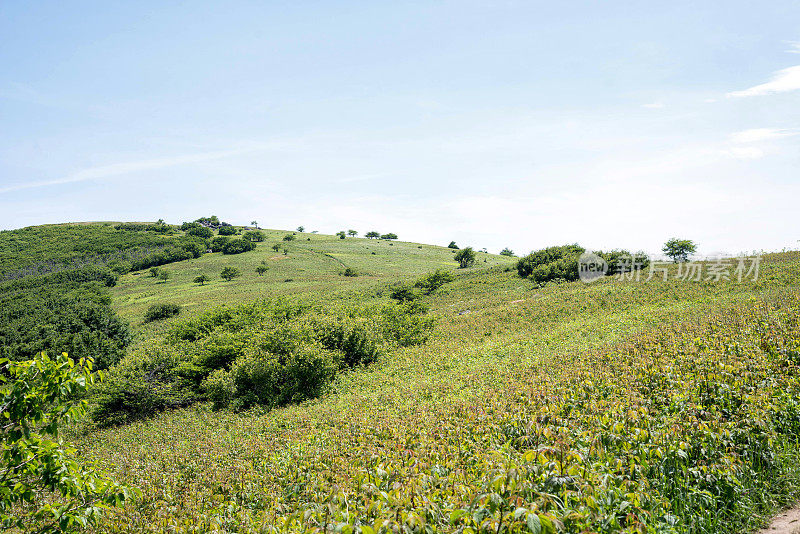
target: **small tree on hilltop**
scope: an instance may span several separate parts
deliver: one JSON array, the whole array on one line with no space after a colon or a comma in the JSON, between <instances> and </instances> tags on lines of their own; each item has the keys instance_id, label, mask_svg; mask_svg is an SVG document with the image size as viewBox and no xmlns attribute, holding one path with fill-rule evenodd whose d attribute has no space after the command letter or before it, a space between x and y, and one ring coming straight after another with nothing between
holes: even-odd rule
<instances>
[{"instance_id":1,"label":"small tree on hilltop","mask_svg":"<svg viewBox=\"0 0 800 534\"><path fill-rule=\"evenodd\" d=\"M193 282L198 284L202 286L207 282L210 281L210 277L204 274L198 276L193 279Z\"/></svg>"},{"instance_id":2,"label":"small tree on hilltop","mask_svg":"<svg viewBox=\"0 0 800 534\"><path fill-rule=\"evenodd\" d=\"M356 230L350 229L347 231L347 235L351 237L355 237L359 234L358 233Z\"/></svg>"},{"instance_id":3,"label":"small tree on hilltop","mask_svg":"<svg viewBox=\"0 0 800 534\"><path fill-rule=\"evenodd\" d=\"M305 229L305 227L301 225L302 226L298 226L296 230L301 233L304 233Z\"/></svg>"},{"instance_id":4,"label":"small tree on hilltop","mask_svg":"<svg viewBox=\"0 0 800 534\"><path fill-rule=\"evenodd\" d=\"M380 238L380 233L376 231L370 231L365 234L365 236L369 239L373 239Z\"/></svg>"},{"instance_id":5,"label":"small tree on hilltop","mask_svg":"<svg viewBox=\"0 0 800 534\"><path fill-rule=\"evenodd\" d=\"M472 247L466 247L466 248L459 250L453 258L458 262L460 268L466 268L471 266L475 263L475 259L476 255Z\"/></svg>"},{"instance_id":6,"label":"small tree on hilltop","mask_svg":"<svg viewBox=\"0 0 800 534\"><path fill-rule=\"evenodd\" d=\"M456 243L455 241L451 241L448 246L448 248L458 250L459 248Z\"/></svg>"},{"instance_id":7,"label":"small tree on hilltop","mask_svg":"<svg viewBox=\"0 0 800 534\"><path fill-rule=\"evenodd\" d=\"M697 246L694 242L688 239L671 238L663 246L662 250L668 257L672 258L675 263L688 261L689 256L696 252Z\"/></svg>"},{"instance_id":8,"label":"small tree on hilltop","mask_svg":"<svg viewBox=\"0 0 800 534\"><path fill-rule=\"evenodd\" d=\"M234 267L229 266L222 269L221 274L222 278L229 282L234 278L240 276L240 271Z\"/></svg>"},{"instance_id":9,"label":"small tree on hilltop","mask_svg":"<svg viewBox=\"0 0 800 534\"><path fill-rule=\"evenodd\" d=\"M513 257L515 256L514 251L507 247L500 252L500 255L508 256L509 257Z\"/></svg>"},{"instance_id":10,"label":"small tree on hilltop","mask_svg":"<svg viewBox=\"0 0 800 534\"><path fill-rule=\"evenodd\" d=\"M283 241L291 241L295 240L295 235L293 234L287 234L283 237Z\"/></svg>"},{"instance_id":11,"label":"small tree on hilltop","mask_svg":"<svg viewBox=\"0 0 800 534\"><path fill-rule=\"evenodd\" d=\"M256 220L252 220L254 221L251 221L251 225L257 229L258 229L258 222Z\"/></svg>"},{"instance_id":12,"label":"small tree on hilltop","mask_svg":"<svg viewBox=\"0 0 800 534\"><path fill-rule=\"evenodd\" d=\"M339 237L341 239L345 239L346 233L345 231L340 231L335 234L335 235Z\"/></svg>"},{"instance_id":13,"label":"small tree on hilltop","mask_svg":"<svg viewBox=\"0 0 800 534\"><path fill-rule=\"evenodd\" d=\"M392 233L381 234L380 238L384 240L394 240L398 239L398 236L396 234Z\"/></svg>"}]
</instances>

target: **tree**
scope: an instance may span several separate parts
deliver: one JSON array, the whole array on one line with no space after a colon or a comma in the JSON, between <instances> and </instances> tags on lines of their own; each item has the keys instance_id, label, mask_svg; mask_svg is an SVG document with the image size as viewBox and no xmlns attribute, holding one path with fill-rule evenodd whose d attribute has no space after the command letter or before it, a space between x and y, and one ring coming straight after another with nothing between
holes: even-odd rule
<instances>
[{"instance_id":1,"label":"tree","mask_svg":"<svg viewBox=\"0 0 800 534\"><path fill-rule=\"evenodd\" d=\"M340 231L335 234L337 236L341 239L345 239L346 236L346 232L344 231Z\"/></svg>"},{"instance_id":2,"label":"tree","mask_svg":"<svg viewBox=\"0 0 800 534\"><path fill-rule=\"evenodd\" d=\"M149 271L151 277L156 278L159 276L160 269L161 268L156 266L150 268Z\"/></svg>"},{"instance_id":3,"label":"tree","mask_svg":"<svg viewBox=\"0 0 800 534\"><path fill-rule=\"evenodd\" d=\"M384 240L394 240L398 239L398 236L396 234L392 233L381 234L380 238Z\"/></svg>"},{"instance_id":4,"label":"tree","mask_svg":"<svg viewBox=\"0 0 800 534\"><path fill-rule=\"evenodd\" d=\"M305 229L305 227L301 225L302 226L298 226L296 230L301 233L304 233Z\"/></svg>"},{"instance_id":5,"label":"tree","mask_svg":"<svg viewBox=\"0 0 800 534\"><path fill-rule=\"evenodd\" d=\"M381 234L379 232L375 231L370 231L365 234L365 236L369 239L371 239L380 238Z\"/></svg>"},{"instance_id":6,"label":"tree","mask_svg":"<svg viewBox=\"0 0 800 534\"><path fill-rule=\"evenodd\" d=\"M221 274L222 278L229 282L234 278L240 276L240 271L234 267L229 266L222 269Z\"/></svg>"},{"instance_id":7,"label":"tree","mask_svg":"<svg viewBox=\"0 0 800 534\"><path fill-rule=\"evenodd\" d=\"M264 233L258 230L248 231L244 233L244 237L249 240L253 242L262 242L264 239Z\"/></svg>"},{"instance_id":8,"label":"tree","mask_svg":"<svg viewBox=\"0 0 800 534\"><path fill-rule=\"evenodd\" d=\"M213 252L222 252L226 244L232 239L228 236L215 236L209 243L209 249Z\"/></svg>"},{"instance_id":9,"label":"tree","mask_svg":"<svg viewBox=\"0 0 800 534\"><path fill-rule=\"evenodd\" d=\"M466 248L459 250L454 257L455 260L459 262L460 268L466 268L472 266L475 262L475 257L476 255L472 247L466 247Z\"/></svg>"},{"instance_id":10,"label":"tree","mask_svg":"<svg viewBox=\"0 0 800 534\"><path fill-rule=\"evenodd\" d=\"M515 256L514 251L507 247L500 252L500 255L508 256L509 257L513 257Z\"/></svg>"},{"instance_id":11,"label":"tree","mask_svg":"<svg viewBox=\"0 0 800 534\"><path fill-rule=\"evenodd\" d=\"M280 249L281 245L276 243L270 248L276 252L278 252Z\"/></svg>"},{"instance_id":12,"label":"tree","mask_svg":"<svg viewBox=\"0 0 800 534\"><path fill-rule=\"evenodd\" d=\"M158 277L161 282L165 283L170 277L170 272L166 269L161 269L159 270Z\"/></svg>"},{"instance_id":13,"label":"tree","mask_svg":"<svg viewBox=\"0 0 800 534\"><path fill-rule=\"evenodd\" d=\"M235 227L231 226L221 226L218 231L219 236L231 236L235 235L239 232L238 231Z\"/></svg>"},{"instance_id":14,"label":"tree","mask_svg":"<svg viewBox=\"0 0 800 534\"><path fill-rule=\"evenodd\" d=\"M0 360L0 429L0 516L3 528L29 532L57 532L96 525L103 508L121 506L132 491L118 484L94 464L80 456L57 435L62 423L78 420L86 414L86 392L97 376L92 371L92 360L81 359L77 363L64 354L52 359L43 352L31 360L12 362L6 359Z\"/></svg>"},{"instance_id":15,"label":"tree","mask_svg":"<svg viewBox=\"0 0 800 534\"><path fill-rule=\"evenodd\" d=\"M205 282L210 281L210 277L204 274L203 274L194 278L193 282L199 284L203 286Z\"/></svg>"},{"instance_id":16,"label":"tree","mask_svg":"<svg viewBox=\"0 0 800 534\"><path fill-rule=\"evenodd\" d=\"M255 249L256 245L251 241L250 241L243 238L239 239L232 239L225 244L222 249L222 253L227 255L243 253Z\"/></svg>"},{"instance_id":17,"label":"tree","mask_svg":"<svg viewBox=\"0 0 800 534\"><path fill-rule=\"evenodd\" d=\"M252 220L254 221L251 221L251 225L257 229L258 229L258 222L256 220Z\"/></svg>"},{"instance_id":18,"label":"tree","mask_svg":"<svg viewBox=\"0 0 800 534\"><path fill-rule=\"evenodd\" d=\"M256 267L256 271L259 276L263 275L264 273L268 271L269 268L262 262L262 264L261 264Z\"/></svg>"},{"instance_id":19,"label":"tree","mask_svg":"<svg viewBox=\"0 0 800 534\"><path fill-rule=\"evenodd\" d=\"M295 235L293 234L287 234L283 237L283 241L291 241L295 240Z\"/></svg>"},{"instance_id":20,"label":"tree","mask_svg":"<svg viewBox=\"0 0 800 534\"><path fill-rule=\"evenodd\" d=\"M459 248L456 243L455 241L451 241L448 246L448 248L458 250Z\"/></svg>"},{"instance_id":21,"label":"tree","mask_svg":"<svg viewBox=\"0 0 800 534\"><path fill-rule=\"evenodd\" d=\"M688 261L689 256L696 252L697 246L694 242L688 239L671 238L663 246L662 250L668 257L672 258L675 263Z\"/></svg>"},{"instance_id":22,"label":"tree","mask_svg":"<svg viewBox=\"0 0 800 534\"><path fill-rule=\"evenodd\" d=\"M191 228L186 232L187 234L205 239L211 238L213 236L213 232L211 229L203 227L194 227L196 228Z\"/></svg>"},{"instance_id":23,"label":"tree","mask_svg":"<svg viewBox=\"0 0 800 534\"><path fill-rule=\"evenodd\" d=\"M350 229L347 232L348 236L352 237L356 237L358 234L358 232L356 230Z\"/></svg>"}]
</instances>

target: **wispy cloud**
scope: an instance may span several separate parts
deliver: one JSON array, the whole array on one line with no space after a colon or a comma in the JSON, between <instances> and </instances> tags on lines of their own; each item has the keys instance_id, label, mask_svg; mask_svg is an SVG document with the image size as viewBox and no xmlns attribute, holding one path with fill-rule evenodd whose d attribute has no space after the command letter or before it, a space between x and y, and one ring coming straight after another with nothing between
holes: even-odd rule
<instances>
[{"instance_id":1,"label":"wispy cloud","mask_svg":"<svg viewBox=\"0 0 800 534\"><path fill-rule=\"evenodd\" d=\"M800 54L800 41L786 41L786 42L790 47L791 48L785 51L789 53Z\"/></svg>"},{"instance_id":2,"label":"wispy cloud","mask_svg":"<svg viewBox=\"0 0 800 534\"><path fill-rule=\"evenodd\" d=\"M735 143L745 144L746 143L754 143L774 139L798 135L798 129L786 129L764 128L755 128L736 132L730 135L730 140Z\"/></svg>"},{"instance_id":3,"label":"wispy cloud","mask_svg":"<svg viewBox=\"0 0 800 534\"><path fill-rule=\"evenodd\" d=\"M661 102L655 102L651 103L644 104L640 107L646 108L653 109L660 109L665 107L665 105Z\"/></svg>"},{"instance_id":4,"label":"wispy cloud","mask_svg":"<svg viewBox=\"0 0 800 534\"><path fill-rule=\"evenodd\" d=\"M800 64L777 71L768 82L740 91L729 92L726 96L731 97L742 97L761 96L770 94L786 92L800 89Z\"/></svg>"},{"instance_id":5,"label":"wispy cloud","mask_svg":"<svg viewBox=\"0 0 800 534\"><path fill-rule=\"evenodd\" d=\"M64 177L55 179L22 183L0 187L0 194L36 188L95 180L100 180L137 172L155 170L177 166L204 162L236 156L251 152L269 149L279 145L265 144L252 144L242 148L212 151L171 157L124 162L85 169Z\"/></svg>"}]
</instances>

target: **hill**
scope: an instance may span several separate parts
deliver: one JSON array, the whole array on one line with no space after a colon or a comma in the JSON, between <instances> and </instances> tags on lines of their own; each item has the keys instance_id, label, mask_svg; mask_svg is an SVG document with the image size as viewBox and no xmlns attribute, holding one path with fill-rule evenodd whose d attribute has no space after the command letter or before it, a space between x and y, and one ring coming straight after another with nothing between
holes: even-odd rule
<instances>
[{"instance_id":1,"label":"hill","mask_svg":"<svg viewBox=\"0 0 800 534\"><path fill-rule=\"evenodd\" d=\"M475 267L458 269L451 249L424 244L266 230L252 249L241 253L205 252L214 239L187 235L191 228L86 225L92 235L103 232L136 248L140 241L172 240L145 256L169 275L152 277L142 263L110 268L106 256L96 262L0 283L0 297L19 299L6 324L52 324L52 347L67 343L80 352L108 345L90 343L102 324L130 324L130 338L108 336L117 356L89 397L95 418L66 434L81 452L142 493L102 519L100 532L569 532L750 532L800 492L800 252L766 254L755 272L720 274L720 263L693 264L705 274L693 277L685 264L667 266L666 273L631 272L591 282L537 281L516 271L514 258L479 253ZM180 313L165 320L143 321L152 304L178 304ZM181 241L205 245L198 255L159 254ZM72 333L73 317L103 317L83 324L77 339ZM219 276L226 266L242 274L227 282ZM556 270L562 276L571 260L558 257ZM75 255L65 244L58 247L60 259ZM46 313L58 299L65 312ZM53 292L51 300L38 297L45 286ZM22 313L28 303L36 303L34 315ZM19 255L12 267L30 261ZM558 249L573 255L576 246ZM19 352L35 347L18 343Z\"/></svg>"}]
</instances>

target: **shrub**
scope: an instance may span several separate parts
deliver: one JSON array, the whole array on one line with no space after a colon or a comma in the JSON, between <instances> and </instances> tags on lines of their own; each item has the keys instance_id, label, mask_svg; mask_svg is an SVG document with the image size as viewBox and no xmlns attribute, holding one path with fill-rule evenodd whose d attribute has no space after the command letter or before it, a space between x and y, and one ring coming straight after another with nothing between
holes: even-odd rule
<instances>
[{"instance_id":1,"label":"shrub","mask_svg":"<svg viewBox=\"0 0 800 534\"><path fill-rule=\"evenodd\" d=\"M370 231L365 234L365 236L369 239L371 239L380 238L381 234L379 232L375 231Z\"/></svg>"},{"instance_id":2,"label":"shrub","mask_svg":"<svg viewBox=\"0 0 800 534\"><path fill-rule=\"evenodd\" d=\"M240 271L234 267L229 266L222 269L221 274L222 278L229 282L234 278L240 276Z\"/></svg>"},{"instance_id":3,"label":"shrub","mask_svg":"<svg viewBox=\"0 0 800 534\"><path fill-rule=\"evenodd\" d=\"M222 253L227 255L243 253L249 251L254 250L257 246L252 242L242 238L241 238L239 239L232 239L225 244L222 249Z\"/></svg>"},{"instance_id":4,"label":"shrub","mask_svg":"<svg viewBox=\"0 0 800 534\"><path fill-rule=\"evenodd\" d=\"M515 256L514 252L510 248L506 247L500 252L500 255L508 256L509 257L513 257Z\"/></svg>"},{"instance_id":5,"label":"shrub","mask_svg":"<svg viewBox=\"0 0 800 534\"><path fill-rule=\"evenodd\" d=\"M670 238L664 245L662 251L676 263L688 261L689 256L690 256L696 252L697 246L694 242L688 239Z\"/></svg>"},{"instance_id":6,"label":"shrub","mask_svg":"<svg viewBox=\"0 0 800 534\"><path fill-rule=\"evenodd\" d=\"M456 277L449 271L438 269L436 271L425 276L419 279L415 282L414 287L421 288L426 295L431 293L446 283L452 282Z\"/></svg>"},{"instance_id":7,"label":"shrub","mask_svg":"<svg viewBox=\"0 0 800 534\"><path fill-rule=\"evenodd\" d=\"M415 288L409 284L401 284L391 287L389 297L401 303L409 302L414 300L419 297L419 292L415 290Z\"/></svg>"},{"instance_id":8,"label":"shrub","mask_svg":"<svg viewBox=\"0 0 800 534\"><path fill-rule=\"evenodd\" d=\"M391 233L381 234L380 238L384 240L394 240L398 239L398 238L397 234Z\"/></svg>"},{"instance_id":9,"label":"shrub","mask_svg":"<svg viewBox=\"0 0 800 534\"><path fill-rule=\"evenodd\" d=\"M150 322L175 316L179 314L182 308L179 305L172 303L159 303L149 306L144 317L144 322Z\"/></svg>"},{"instance_id":10,"label":"shrub","mask_svg":"<svg viewBox=\"0 0 800 534\"><path fill-rule=\"evenodd\" d=\"M230 237L226 236L215 236L209 243L209 249L213 252L222 252L224 248L231 239Z\"/></svg>"},{"instance_id":11,"label":"shrub","mask_svg":"<svg viewBox=\"0 0 800 534\"><path fill-rule=\"evenodd\" d=\"M471 266L475 263L475 259L476 255L472 247L467 247L460 250L455 254L454 258L459 264L459 268L466 268Z\"/></svg>"},{"instance_id":12,"label":"shrub","mask_svg":"<svg viewBox=\"0 0 800 534\"><path fill-rule=\"evenodd\" d=\"M213 236L213 232L211 229L200 226L194 227L189 229L186 233L189 235L205 239L209 239Z\"/></svg>"},{"instance_id":13,"label":"shrub","mask_svg":"<svg viewBox=\"0 0 800 534\"><path fill-rule=\"evenodd\" d=\"M293 234L287 234L283 237L283 241L291 241L295 240L295 235Z\"/></svg>"},{"instance_id":14,"label":"shrub","mask_svg":"<svg viewBox=\"0 0 800 534\"><path fill-rule=\"evenodd\" d=\"M163 268L159 270L158 275L159 280L164 283L169 279L171 275L169 271L166 269L164 269Z\"/></svg>"},{"instance_id":15,"label":"shrub","mask_svg":"<svg viewBox=\"0 0 800 534\"><path fill-rule=\"evenodd\" d=\"M343 276L348 277L354 277L358 276L358 274L356 270L351 267L346 267L343 273Z\"/></svg>"},{"instance_id":16,"label":"shrub","mask_svg":"<svg viewBox=\"0 0 800 534\"><path fill-rule=\"evenodd\" d=\"M160 272L160 268L158 267L152 267L149 269L149 273L151 277L156 278L158 277Z\"/></svg>"},{"instance_id":17,"label":"shrub","mask_svg":"<svg viewBox=\"0 0 800 534\"><path fill-rule=\"evenodd\" d=\"M43 353L30 360L18 363L7 361L0 362L0 401L3 431L0 435L0 458L3 484L0 493L0 526L22 532L57 532L95 525L103 508L121 506L130 494L129 490L119 485L92 463L82 458L73 447L66 446L57 436L61 424L82 418L86 411L86 401L79 401L95 379L90 360L80 360L77 365L65 353L53 360Z\"/></svg>"},{"instance_id":18,"label":"shrub","mask_svg":"<svg viewBox=\"0 0 800 534\"><path fill-rule=\"evenodd\" d=\"M218 235L221 236L232 236L237 234L238 232L237 228L232 226L221 226L218 231Z\"/></svg>"},{"instance_id":19,"label":"shrub","mask_svg":"<svg viewBox=\"0 0 800 534\"><path fill-rule=\"evenodd\" d=\"M193 282L198 284L202 286L207 282L211 280L210 277L204 274L201 274L193 279Z\"/></svg>"},{"instance_id":20,"label":"shrub","mask_svg":"<svg viewBox=\"0 0 800 534\"><path fill-rule=\"evenodd\" d=\"M459 248L456 243L455 241L451 241L448 245L448 248L456 250L460 249Z\"/></svg>"},{"instance_id":21,"label":"shrub","mask_svg":"<svg viewBox=\"0 0 800 534\"><path fill-rule=\"evenodd\" d=\"M268 267L268 266L262 263L256 267L256 273L260 276L267 272L269 268Z\"/></svg>"},{"instance_id":22,"label":"shrub","mask_svg":"<svg viewBox=\"0 0 800 534\"><path fill-rule=\"evenodd\" d=\"M342 240L346 238L346 232L344 231L340 231L335 234L340 239Z\"/></svg>"},{"instance_id":23,"label":"shrub","mask_svg":"<svg viewBox=\"0 0 800 534\"><path fill-rule=\"evenodd\" d=\"M265 236L264 233L258 230L254 230L252 231L248 231L244 233L244 238L250 241L255 242L262 242Z\"/></svg>"},{"instance_id":24,"label":"shrub","mask_svg":"<svg viewBox=\"0 0 800 534\"><path fill-rule=\"evenodd\" d=\"M586 250L574 243L573 245L556 246L543 249L533 252L517 261L518 274L522 277L526 277L540 283L557 279L571 281L577 280L579 275L578 270L578 257Z\"/></svg>"}]
</instances>

